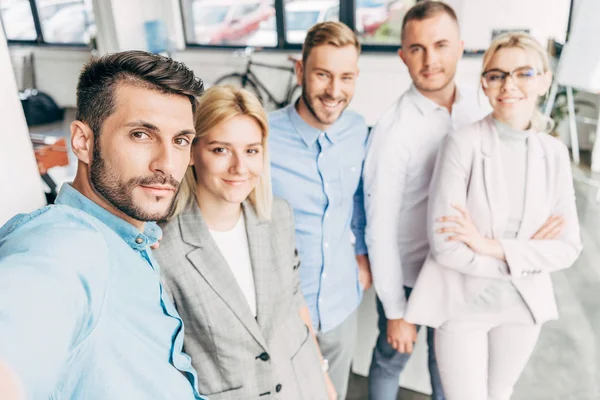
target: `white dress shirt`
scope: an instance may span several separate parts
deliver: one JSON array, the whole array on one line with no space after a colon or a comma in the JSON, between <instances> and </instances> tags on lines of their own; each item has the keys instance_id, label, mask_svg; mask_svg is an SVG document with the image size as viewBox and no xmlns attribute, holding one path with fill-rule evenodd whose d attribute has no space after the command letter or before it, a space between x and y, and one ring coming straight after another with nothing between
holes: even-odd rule
<instances>
[{"instance_id":1,"label":"white dress shirt","mask_svg":"<svg viewBox=\"0 0 600 400\"><path fill-rule=\"evenodd\" d=\"M458 87L452 113L424 96L412 85L383 115L370 135L363 173L367 226L365 236L374 284L377 294L383 305L387 319L403 318L406 302L403 286L412 287L428 254L429 248L426 225L429 187L439 147L446 134L483 118L490 110L489 101L474 88Z\"/></svg>"},{"instance_id":2,"label":"white dress shirt","mask_svg":"<svg viewBox=\"0 0 600 400\"><path fill-rule=\"evenodd\" d=\"M247 301L253 316L257 317L256 295L248 241L244 217L242 213L237 224L232 230L226 231L221 231L209 230L221 253L227 262L244 296Z\"/></svg>"}]
</instances>

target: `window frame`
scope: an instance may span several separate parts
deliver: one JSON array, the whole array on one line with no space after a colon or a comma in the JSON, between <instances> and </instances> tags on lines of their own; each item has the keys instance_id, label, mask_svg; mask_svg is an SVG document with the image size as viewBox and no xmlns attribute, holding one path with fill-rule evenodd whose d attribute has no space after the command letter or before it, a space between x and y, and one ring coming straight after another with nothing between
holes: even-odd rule
<instances>
[{"instance_id":1,"label":"window frame","mask_svg":"<svg viewBox=\"0 0 600 400\"><path fill-rule=\"evenodd\" d=\"M69 43L47 42L44 38L42 24L40 18L36 0L29 0L29 3L36 33L36 39L30 40L10 39L6 36L8 46L28 46L51 47L70 48L80 50L87 50L89 46L85 43ZM3 22L2 26L6 34ZM0 18L2 18L1 14Z\"/></svg>"},{"instance_id":2,"label":"window frame","mask_svg":"<svg viewBox=\"0 0 600 400\"><path fill-rule=\"evenodd\" d=\"M285 9L284 0L274 0L276 24L277 36L277 45L273 47L267 46L259 48L262 52L292 51L298 51L302 48L301 44L287 42L285 32ZM186 49L228 49L233 50L248 47L243 45L210 45L195 43L188 40L185 11L183 2L192 0L179 0L180 5L181 19L184 26L184 33ZM339 0L339 10L340 8L339 20L347 25L356 32L356 19L355 14L356 0ZM399 45L393 45L365 44L361 43L361 48L362 52L371 53L396 53L401 46ZM466 49L464 55L465 57L482 55L486 49ZM570 8L567 27L566 37L568 38L571 26L573 15L573 8L574 0L570 0ZM416 0L418 2L423 0Z\"/></svg>"}]
</instances>

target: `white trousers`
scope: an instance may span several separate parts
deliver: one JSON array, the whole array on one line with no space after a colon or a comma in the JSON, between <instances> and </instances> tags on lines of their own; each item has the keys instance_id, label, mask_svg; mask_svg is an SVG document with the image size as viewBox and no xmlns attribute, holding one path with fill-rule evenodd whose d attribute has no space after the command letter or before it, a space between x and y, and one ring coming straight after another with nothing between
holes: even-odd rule
<instances>
[{"instance_id":1,"label":"white trousers","mask_svg":"<svg viewBox=\"0 0 600 400\"><path fill-rule=\"evenodd\" d=\"M535 324L529 310L523 302L505 310L475 311L463 312L450 320L437 329L435 335L435 350L444 393L447 400L509 400L514 388L532 353L539 336L541 325Z\"/></svg>"}]
</instances>

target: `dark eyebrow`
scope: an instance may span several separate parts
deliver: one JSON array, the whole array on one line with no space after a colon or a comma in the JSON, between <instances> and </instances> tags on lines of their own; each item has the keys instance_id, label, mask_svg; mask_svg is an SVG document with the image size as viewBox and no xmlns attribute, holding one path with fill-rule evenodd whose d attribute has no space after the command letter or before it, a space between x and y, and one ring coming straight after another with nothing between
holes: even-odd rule
<instances>
[{"instance_id":1,"label":"dark eyebrow","mask_svg":"<svg viewBox=\"0 0 600 400\"><path fill-rule=\"evenodd\" d=\"M140 120L136 121L133 121L126 124L125 126L132 127L142 127L156 132L160 132L160 129L156 126L148 122Z\"/></svg>"},{"instance_id":2,"label":"dark eyebrow","mask_svg":"<svg viewBox=\"0 0 600 400\"><path fill-rule=\"evenodd\" d=\"M133 121L126 124L125 126L132 127L141 127L155 132L160 133L160 129L158 127L151 123L145 121L139 120L137 121ZM190 135L195 135L195 131L193 130L183 130L178 132L173 136Z\"/></svg>"},{"instance_id":3,"label":"dark eyebrow","mask_svg":"<svg viewBox=\"0 0 600 400\"><path fill-rule=\"evenodd\" d=\"M436 44L449 43L449 40L445 39L442 39L436 42L434 43Z\"/></svg>"},{"instance_id":4,"label":"dark eyebrow","mask_svg":"<svg viewBox=\"0 0 600 400\"><path fill-rule=\"evenodd\" d=\"M190 136L195 136L196 132L193 130L183 130L173 135L175 136L179 136L183 135Z\"/></svg>"},{"instance_id":5,"label":"dark eyebrow","mask_svg":"<svg viewBox=\"0 0 600 400\"><path fill-rule=\"evenodd\" d=\"M418 43L413 43L415 44L411 44L409 47L410 49L420 47L420 48L424 48L424 46L423 45Z\"/></svg>"}]
</instances>

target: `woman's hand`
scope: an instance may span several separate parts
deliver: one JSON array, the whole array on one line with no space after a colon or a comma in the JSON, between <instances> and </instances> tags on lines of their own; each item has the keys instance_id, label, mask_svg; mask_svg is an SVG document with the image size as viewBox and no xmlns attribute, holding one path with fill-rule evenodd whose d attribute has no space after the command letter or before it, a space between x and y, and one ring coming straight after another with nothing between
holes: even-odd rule
<instances>
[{"instance_id":1,"label":"woman's hand","mask_svg":"<svg viewBox=\"0 0 600 400\"><path fill-rule=\"evenodd\" d=\"M551 240L556 239L561 235L562 231L566 224L564 218L559 216L551 216L538 230L532 237L531 239L536 240Z\"/></svg>"},{"instance_id":2,"label":"woman's hand","mask_svg":"<svg viewBox=\"0 0 600 400\"><path fill-rule=\"evenodd\" d=\"M450 234L445 240L461 242L468 246L474 252L481 255L489 256L504 260L504 252L499 242L493 239L487 238L481 235L473 223L467 210L461 206L457 205L452 205L460 214L460 216L445 216L438 219L437 222L444 223L451 223L451 225L446 225L436 230L437 233L444 234Z\"/></svg>"}]
</instances>

